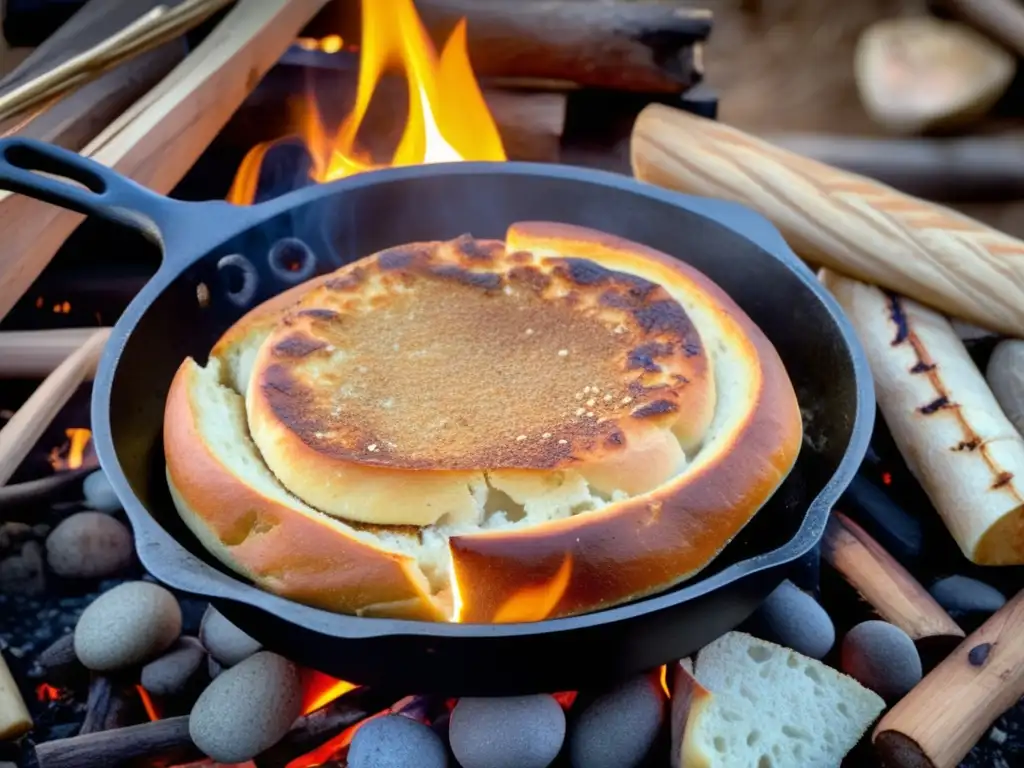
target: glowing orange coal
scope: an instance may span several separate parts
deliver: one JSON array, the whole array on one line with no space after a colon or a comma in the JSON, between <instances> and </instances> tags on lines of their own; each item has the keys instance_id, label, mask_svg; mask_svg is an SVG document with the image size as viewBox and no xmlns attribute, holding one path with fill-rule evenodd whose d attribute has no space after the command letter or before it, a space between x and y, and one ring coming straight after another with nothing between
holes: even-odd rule
<instances>
[{"instance_id":1,"label":"glowing orange coal","mask_svg":"<svg viewBox=\"0 0 1024 768\"><path fill-rule=\"evenodd\" d=\"M155 703L146 690L140 685L135 686L149 720L154 721L161 719L161 715Z\"/></svg>"},{"instance_id":2,"label":"glowing orange coal","mask_svg":"<svg viewBox=\"0 0 1024 768\"><path fill-rule=\"evenodd\" d=\"M313 158L312 178L320 183L380 167L356 142L374 94L384 75L397 70L403 74L408 85L408 116L397 148L387 167L467 160L503 161L507 159L496 125L486 105L468 58L465 19L458 23L438 56L423 26L411 0L364 0L362 7L362 32L356 100L353 109L332 136L324 125L314 97L308 95L297 118L299 132ZM255 146L242 162L227 199L234 204L250 204L254 198L262 160L275 141ZM318 41L303 41L302 48L339 51L344 43L337 35Z\"/></svg>"},{"instance_id":3,"label":"glowing orange coal","mask_svg":"<svg viewBox=\"0 0 1024 768\"><path fill-rule=\"evenodd\" d=\"M304 669L302 673L303 694L303 714L308 714L325 706L342 695L354 689L357 685L343 680L339 680L312 669Z\"/></svg>"},{"instance_id":4,"label":"glowing orange coal","mask_svg":"<svg viewBox=\"0 0 1024 768\"><path fill-rule=\"evenodd\" d=\"M55 471L71 470L78 469L84 466L88 459L93 464L93 459L91 439L92 434L89 428L69 428L64 431L68 441L62 445L51 449L48 458L49 462Z\"/></svg>"},{"instance_id":5,"label":"glowing orange coal","mask_svg":"<svg viewBox=\"0 0 1024 768\"><path fill-rule=\"evenodd\" d=\"M47 703L59 700L62 695L62 691L46 683L42 683L36 687L36 693L37 699L41 702Z\"/></svg>"},{"instance_id":6,"label":"glowing orange coal","mask_svg":"<svg viewBox=\"0 0 1024 768\"><path fill-rule=\"evenodd\" d=\"M572 556L567 554L557 572L548 580L539 584L524 586L502 604L494 615L493 623L509 623L541 621L550 615L564 595L569 584L572 568Z\"/></svg>"}]
</instances>

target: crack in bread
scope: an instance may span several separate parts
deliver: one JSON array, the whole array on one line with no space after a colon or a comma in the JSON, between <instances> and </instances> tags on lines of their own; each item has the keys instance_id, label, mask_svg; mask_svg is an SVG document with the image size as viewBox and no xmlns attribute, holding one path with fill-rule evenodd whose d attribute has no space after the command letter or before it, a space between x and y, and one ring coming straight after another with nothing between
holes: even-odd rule
<instances>
[{"instance_id":1,"label":"crack in bread","mask_svg":"<svg viewBox=\"0 0 1024 768\"><path fill-rule=\"evenodd\" d=\"M246 314L216 344L205 369L186 359L172 385L165 416L165 452L172 495L185 522L219 560L264 588L287 597L342 613L490 622L524 585L544 583L573 565L552 615L568 615L610 606L673 586L697 573L720 552L777 488L796 460L802 430L795 395L774 347L723 291L690 266L643 246L590 230L558 224L526 223L511 226L504 242L463 239L395 247L297 287Z\"/></svg>"}]
</instances>

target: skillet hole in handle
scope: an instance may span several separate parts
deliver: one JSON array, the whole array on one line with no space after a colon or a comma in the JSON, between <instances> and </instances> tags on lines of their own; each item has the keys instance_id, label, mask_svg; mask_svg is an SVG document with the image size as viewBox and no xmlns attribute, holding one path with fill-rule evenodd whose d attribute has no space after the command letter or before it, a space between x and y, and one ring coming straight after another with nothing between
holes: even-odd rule
<instances>
[{"instance_id":1,"label":"skillet hole in handle","mask_svg":"<svg viewBox=\"0 0 1024 768\"><path fill-rule=\"evenodd\" d=\"M217 267L225 294L229 301L241 308L246 308L251 304L256 295L259 278L255 267L246 257L239 254L232 254L222 257L217 263Z\"/></svg>"},{"instance_id":2,"label":"skillet hole in handle","mask_svg":"<svg viewBox=\"0 0 1024 768\"><path fill-rule=\"evenodd\" d=\"M106 194L108 187L106 181L97 173L87 166L66 162L58 156L49 155L26 143L16 143L5 147L3 153L3 159L16 168L39 175L41 181L47 178L44 174L59 177L56 181L70 181L98 195Z\"/></svg>"},{"instance_id":3,"label":"skillet hole in handle","mask_svg":"<svg viewBox=\"0 0 1024 768\"><path fill-rule=\"evenodd\" d=\"M302 240L292 237L286 237L275 242L268 254L269 265L274 275L286 282L296 284L307 280L313 277L316 267L316 257L311 248Z\"/></svg>"}]
</instances>

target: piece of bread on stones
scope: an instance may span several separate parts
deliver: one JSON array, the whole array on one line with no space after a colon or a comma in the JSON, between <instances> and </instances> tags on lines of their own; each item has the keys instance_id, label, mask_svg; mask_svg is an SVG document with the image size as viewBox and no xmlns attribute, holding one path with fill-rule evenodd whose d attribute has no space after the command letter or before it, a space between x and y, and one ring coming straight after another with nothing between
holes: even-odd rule
<instances>
[{"instance_id":1,"label":"piece of bread on stones","mask_svg":"<svg viewBox=\"0 0 1024 768\"><path fill-rule=\"evenodd\" d=\"M836 768L886 706L880 697L857 682L822 663L788 649L740 632L730 632L702 649L697 656L692 675L681 665L676 666L672 708L673 768Z\"/></svg>"},{"instance_id":2,"label":"piece of bread on stones","mask_svg":"<svg viewBox=\"0 0 1024 768\"><path fill-rule=\"evenodd\" d=\"M319 524L339 549L333 561L348 563L350 550L367 559L346 566L359 594L331 598L345 613L415 604L462 622L531 620L590 611L660 591L691 577L715 557L767 500L791 469L802 441L800 415L791 383L772 344L724 292L696 270L660 252L591 230L549 223L513 224L504 243L469 238L394 247L304 285L249 313L227 332L211 353L210 372L187 360L172 387L164 441L178 509L217 557L274 592L288 578L281 562L260 582L257 560L234 561L249 540L264 538L260 523L227 534L222 512L203 501L187 472L187 454L215 454L223 488L210 469L206 491L226 504L233 493L257 489L274 503L279 526ZM527 585L551 585L535 618L507 607ZM214 409L203 406L213 395L231 403L231 427L199 424ZM172 403L194 420L192 430L170 427ZM221 454L244 444L247 471ZM387 575L359 577L367 562ZM268 542L262 556L273 560L278 551ZM248 462L259 463L259 485Z\"/></svg>"}]
</instances>

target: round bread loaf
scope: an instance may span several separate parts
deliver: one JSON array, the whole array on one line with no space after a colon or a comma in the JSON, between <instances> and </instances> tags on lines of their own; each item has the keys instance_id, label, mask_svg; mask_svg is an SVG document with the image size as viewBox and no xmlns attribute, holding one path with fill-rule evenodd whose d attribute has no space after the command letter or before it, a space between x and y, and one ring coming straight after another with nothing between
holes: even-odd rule
<instances>
[{"instance_id":1,"label":"round bread loaf","mask_svg":"<svg viewBox=\"0 0 1024 768\"><path fill-rule=\"evenodd\" d=\"M215 345L205 369L186 359L172 384L165 415L167 477L175 503L187 525L216 557L263 588L298 601L340 612L469 622L526 621L596 610L666 589L692 576L714 558L773 493L795 463L803 431L793 388L773 346L726 294L692 267L641 245L583 228L534 221L511 226L504 242L461 239L393 247L293 289L245 315Z\"/></svg>"}]
</instances>

